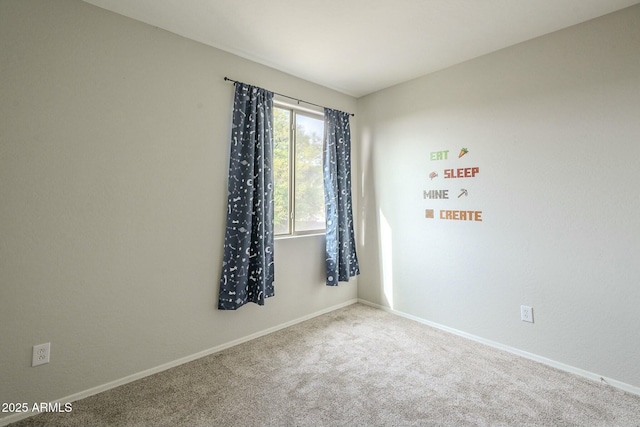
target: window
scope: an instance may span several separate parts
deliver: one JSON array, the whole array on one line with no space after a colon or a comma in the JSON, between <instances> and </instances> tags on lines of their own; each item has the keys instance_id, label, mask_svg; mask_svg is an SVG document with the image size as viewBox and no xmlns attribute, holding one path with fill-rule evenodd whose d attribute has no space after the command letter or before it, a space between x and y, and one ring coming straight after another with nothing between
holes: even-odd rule
<instances>
[{"instance_id":1,"label":"window","mask_svg":"<svg viewBox=\"0 0 640 427\"><path fill-rule=\"evenodd\" d=\"M276 235L294 235L314 233L325 230L325 211L323 173L323 154L324 120L322 113L305 110L279 103L274 108L274 145L273 154L274 192L274 231Z\"/></svg>"}]
</instances>

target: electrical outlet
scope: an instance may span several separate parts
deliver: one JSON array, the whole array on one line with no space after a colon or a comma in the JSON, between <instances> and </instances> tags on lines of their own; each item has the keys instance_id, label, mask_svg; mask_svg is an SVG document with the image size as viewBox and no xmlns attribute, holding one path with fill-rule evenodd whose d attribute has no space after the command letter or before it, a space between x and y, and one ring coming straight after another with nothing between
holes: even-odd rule
<instances>
[{"instance_id":1,"label":"electrical outlet","mask_svg":"<svg viewBox=\"0 0 640 427\"><path fill-rule=\"evenodd\" d=\"M532 307L521 305L521 320L527 322L533 323L534 322L533 317L533 311Z\"/></svg>"},{"instance_id":2,"label":"electrical outlet","mask_svg":"<svg viewBox=\"0 0 640 427\"><path fill-rule=\"evenodd\" d=\"M33 346L32 363L32 367L38 366L44 364L49 363L50 359L50 343L41 344Z\"/></svg>"}]
</instances>

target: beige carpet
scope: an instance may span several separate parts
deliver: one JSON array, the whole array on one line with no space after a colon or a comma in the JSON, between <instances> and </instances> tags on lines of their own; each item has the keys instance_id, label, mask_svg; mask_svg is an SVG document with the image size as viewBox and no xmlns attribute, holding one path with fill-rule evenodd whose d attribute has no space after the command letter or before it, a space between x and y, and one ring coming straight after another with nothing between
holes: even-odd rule
<instances>
[{"instance_id":1,"label":"beige carpet","mask_svg":"<svg viewBox=\"0 0 640 427\"><path fill-rule=\"evenodd\" d=\"M21 421L13 426L475 426L640 426L640 397L608 386L566 373L364 305L355 304L224 351L73 403L73 412L66 414L43 414Z\"/></svg>"}]
</instances>

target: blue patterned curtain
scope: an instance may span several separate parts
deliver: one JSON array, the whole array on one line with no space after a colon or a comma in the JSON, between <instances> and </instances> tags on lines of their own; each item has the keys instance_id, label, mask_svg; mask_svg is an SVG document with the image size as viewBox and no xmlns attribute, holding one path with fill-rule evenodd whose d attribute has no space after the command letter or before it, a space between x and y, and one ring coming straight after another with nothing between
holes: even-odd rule
<instances>
[{"instance_id":1,"label":"blue patterned curtain","mask_svg":"<svg viewBox=\"0 0 640 427\"><path fill-rule=\"evenodd\" d=\"M356 251L352 211L350 133L349 114L345 112L324 108L325 130L324 153L324 175L326 226L326 285L331 286L337 286L340 281L344 282L360 273Z\"/></svg>"},{"instance_id":2,"label":"blue patterned curtain","mask_svg":"<svg viewBox=\"0 0 640 427\"><path fill-rule=\"evenodd\" d=\"M264 306L264 299L274 295L273 230L273 183L272 160L273 134L273 93L260 88L236 82L235 89L228 184L228 206L224 250L224 258L221 275L218 308L224 310L235 310L250 301Z\"/></svg>"}]
</instances>

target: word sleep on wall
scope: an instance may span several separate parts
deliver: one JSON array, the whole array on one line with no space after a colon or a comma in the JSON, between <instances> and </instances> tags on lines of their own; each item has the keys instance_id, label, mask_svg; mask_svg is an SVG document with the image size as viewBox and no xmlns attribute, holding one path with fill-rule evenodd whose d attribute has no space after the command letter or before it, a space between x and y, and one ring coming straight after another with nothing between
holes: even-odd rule
<instances>
[{"instance_id":1,"label":"word sleep on wall","mask_svg":"<svg viewBox=\"0 0 640 427\"><path fill-rule=\"evenodd\" d=\"M482 210L459 209L452 208L448 209L440 209L436 216L436 209L425 209L425 218L431 219L482 222ZM470 167L446 168L441 171L437 170L432 170L429 174L430 182L433 182L441 177L448 180L453 179L466 179L475 178L480 172L480 167L476 166ZM431 200L456 200L464 197L468 197L469 193L468 188L462 188L454 194L457 194L454 199L450 199L451 190L447 188L440 188L436 189L423 190L423 198ZM461 148L456 159L449 156L450 150L445 150L430 152L429 157L430 161L441 161L456 160L461 158L469 153L468 148Z\"/></svg>"}]
</instances>

